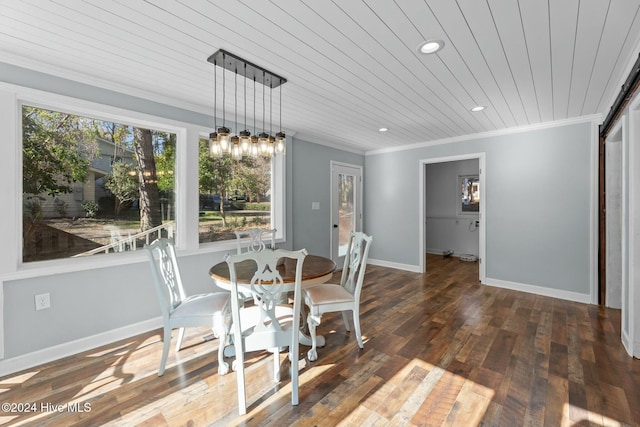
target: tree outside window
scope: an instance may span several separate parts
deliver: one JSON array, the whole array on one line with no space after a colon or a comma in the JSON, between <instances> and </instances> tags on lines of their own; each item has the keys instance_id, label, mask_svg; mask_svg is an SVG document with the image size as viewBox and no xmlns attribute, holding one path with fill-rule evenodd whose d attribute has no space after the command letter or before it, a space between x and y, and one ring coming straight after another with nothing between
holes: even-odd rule
<instances>
[{"instance_id":1,"label":"tree outside window","mask_svg":"<svg viewBox=\"0 0 640 427\"><path fill-rule=\"evenodd\" d=\"M173 236L175 231L174 180L176 134L147 129L25 105L22 109L23 133L23 262L100 254L137 249L152 239L162 235Z\"/></svg>"},{"instance_id":2,"label":"tree outside window","mask_svg":"<svg viewBox=\"0 0 640 427\"><path fill-rule=\"evenodd\" d=\"M220 158L209 157L208 140L202 139L199 144L199 242L202 243L235 239L234 231L252 228L272 228L271 221L271 183L272 163L271 159L261 157L255 158L246 157L241 160L234 160L227 156Z\"/></svg>"}]
</instances>

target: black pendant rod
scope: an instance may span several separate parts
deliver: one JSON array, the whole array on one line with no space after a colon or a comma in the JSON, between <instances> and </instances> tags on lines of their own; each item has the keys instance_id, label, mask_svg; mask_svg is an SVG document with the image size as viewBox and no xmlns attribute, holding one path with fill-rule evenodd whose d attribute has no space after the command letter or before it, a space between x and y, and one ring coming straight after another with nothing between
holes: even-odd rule
<instances>
[{"instance_id":1,"label":"black pendant rod","mask_svg":"<svg viewBox=\"0 0 640 427\"><path fill-rule=\"evenodd\" d=\"M222 49L220 49L209 57L207 61L228 70L232 71L239 70L244 71L244 77L247 78L254 79L255 81L271 88L275 88L288 81L286 79L278 75L239 57Z\"/></svg>"}]
</instances>

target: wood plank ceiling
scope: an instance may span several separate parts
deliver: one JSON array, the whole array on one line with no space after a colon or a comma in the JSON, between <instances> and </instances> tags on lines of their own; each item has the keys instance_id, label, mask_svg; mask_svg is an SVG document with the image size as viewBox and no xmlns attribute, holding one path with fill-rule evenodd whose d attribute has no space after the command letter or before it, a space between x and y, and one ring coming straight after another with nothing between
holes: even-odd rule
<instances>
[{"instance_id":1,"label":"wood plank ceiling","mask_svg":"<svg viewBox=\"0 0 640 427\"><path fill-rule=\"evenodd\" d=\"M358 152L372 152L465 135L596 114L606 114L636 57L640 35L640 0L315 0L240 1L230 0L0 0L0 61L212 115L214 103L213 65L205 59L221 47L288 79L282 88L282 123L285 130L301 139ZM259 86L254 103L252 84L247 87L247 125L252 132L255 102L257 131L262 131L262 94ZM226 75L226 121L233 129L234 81L231 72ZM273 112L269 114L269 97L267 92L265 127L269 130L269 115L273 120L273 134L279 129L279 89L273 91ZM445 48L432 56L417 53L420 41L439 38L445 42ZM244 88L241 80L238 86L239 128L244 128ZM222 77L218 74L218 113L221 117ZM487 106L481 113L469 111L475 105ZM378 132L379 127L388 127L389 132Z\"/></svg>"}]
</instances>

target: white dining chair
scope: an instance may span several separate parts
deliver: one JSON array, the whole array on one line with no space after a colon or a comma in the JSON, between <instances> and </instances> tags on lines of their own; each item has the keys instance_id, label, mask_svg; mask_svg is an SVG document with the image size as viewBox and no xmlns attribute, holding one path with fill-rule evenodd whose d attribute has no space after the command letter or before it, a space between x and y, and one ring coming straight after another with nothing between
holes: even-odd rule
<instances>
[{"instance_id":1,"label":"white dining chair","mask_svg":"<svg viewBox=\"0 0 640 427\"><path fill-rule=\"evenodd\" d=\"M304 289L304 300L309 310L307 321L312 343L312 347L307 354L309 361L317 361L317 343L316 328L320 324L322 315L331 312L342 312L346 330L350 331L348 312L352 312L356 337L359 347L363 348L359 311L361 290L365 274L368 255L373 238L361 232L352 232L349 237L340 283L336 284L326 283L314 285Z\"/></svg>"},{"instance_id":2,"label":"white dining chair","mask_svg":"<svg viewBox=\"0 0 640 427\"><path fill-rule=\"evenodd\" d=\"M254 228L255 229L239 230L234 231L236 236L237 254L240 254L244 252L254 252L261 251L267 248L275 249L275 241L276 229ZM251 295L246 295L245 300L251 300Z\"/></svg>"},{"instance_id":3,"label":"white dining chair","mask_svg":"<svg viewBox=\"0 0 640 427\"><path fill-rule=\"evenodd\" d=\"M153 280L160 305L163 319L163 350L158 375L163 376L170 347L172 329L179 328L175 351L180 350L184 335L185 327L202 326L207 326L212 329L214 336L218 337L220 341L218 351L218 374L223 375L228 372L228 364L224 361L223 352L228 334L230 292L216 292L187 296L183 286L173 244L169 239L161 238L145 246L150 262Z\"/></svg>"},{"instance_id":4,"label":"white dining chair","mask_svg":"<svg viewBox=\"0 0 640 427\"><path fill-rule=\"evenodd\" d=\"M267 248L275 249L275 243L276 229L257 228L253 229L235 231L237 247L237 254L250 251L254 252L263 250ZM246 245L242 245L246 242Z\"/></svg>"},{"instance_id":5,"label":"white dining chair","mask_svg":"<svg viewBox=\"0 0 640 427\"><path fill-rule=\"evenodd\" d=\"M261 350L268 350L273 353L274 382L280 382L280 348L288 347L291 371L291 405L298 405L298 372L301 295L302 267L306 254L306 250L294 251L278 249L272 251L249 252L227 257L227 263L229 267L231 289L232 341L236 358L233 367L237 374L238 406L240 414L245 414L247 405L246 400L244 360L245 353ZM277 269L278 261L283 258L290 258L296 261L296 271L294 283L285 283ZM248 283L238 283L238 264L244 262L255 264L255 273ZM281 294L293 291L293 304L281 304ZM253 304L243 304L244 298L248 293L253 297Z\"/></svg>"}]
</instances>

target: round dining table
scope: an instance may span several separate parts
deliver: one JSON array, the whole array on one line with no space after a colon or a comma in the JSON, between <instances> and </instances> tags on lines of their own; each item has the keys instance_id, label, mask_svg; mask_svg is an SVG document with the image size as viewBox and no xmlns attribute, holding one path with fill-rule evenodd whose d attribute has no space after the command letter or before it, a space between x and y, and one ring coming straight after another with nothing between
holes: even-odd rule
<instances>
[{"instance_id":1,"label":"round dining table","mask_svg":"<svg viewBox=\"0 0 640 427\"><path fill-rule=\"evenodd\" d=\"M302 288L325 282L330 280L335 269L336 265L333 260L325 257L314 255L307 255L304 261L302 271ZM224 260L210 268L209 273L219 287L223 289L230 290L230 275L228 265ZM249 284L256 270L256 266L253 261L247 260L237 264L236 268L236 272L238 283ZM295 279L296 267L296 261L289 258L284 258L284 262L278 265L277 268L285 284L286 283L293 283Z\"/></svg>"},{"instance_id":2,"label":"round dining table","mask_svg":"<svg viewBox=\"0 0 640 427\"><path fill-rule=\"evenodd\" d=\"M335 261L325 257L314 255L307 255L304 261L302 271L302 281L301 285L303 289L307 287L326 282L331 279L336 267ZM230 280L230 274L228 265L225 260L211 267L209 271L211 277L219 288L231 291ZM236 274L238 283L245 284L249 284L256 270L256 263L250 260L239 262L236 266ZM297 262L289 258L284 258L284 261L276 266L285 284L294 282ZM303 331L300 332L300 343L304 345L311 345L311 338ZM320 347L324 346L325 340L323 336L317 335L317 345ZM302 315L305 326L306 324L306 318Z\"/></svg>"}]
</instances>

